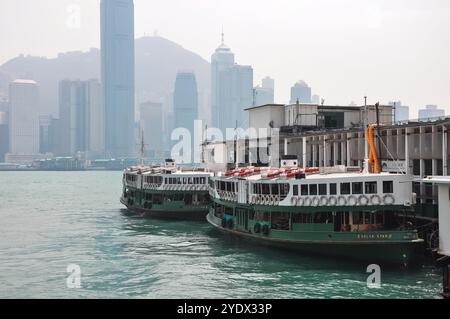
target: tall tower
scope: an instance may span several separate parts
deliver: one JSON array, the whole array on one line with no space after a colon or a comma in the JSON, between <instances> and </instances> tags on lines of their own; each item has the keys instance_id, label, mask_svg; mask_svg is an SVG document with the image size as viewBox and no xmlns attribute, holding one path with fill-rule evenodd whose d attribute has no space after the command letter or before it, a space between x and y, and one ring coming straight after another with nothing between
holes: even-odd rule
<instances>
[{"instance_id":1,"label":"tall tower","mask_svg":"<svg viewBox=\"0 0 450 319\"><path fill-rule=\"evenodd\" d=\"M102 93L105 115L105 145L107 156L118 157L127 157L135 154L134 120L135 108L134 104L135 94L134 71L135 66L134 47L134 5L133 0L101 0L101 59Z\"/></svg>"},{"instance_id":2,"label":"tall tower","mask_svg":"<svg viewBox=\"0 0 450 319\"><path fill-rule=\"evenodd\" d=\"M174 99L173 103L174 107L175 127L183 127L189 130L192 138L194 135L194 122L198 117L198 98L197 85L195 75L191 72L179 72L176 77L174 93Z\"/></svg>"},{"instance_id":3,"label":"tall tower","mask_svg":"<svg viewBox=\"0 0 450 319\"><path fill-rule=\"evenodd\" d=\"M221 42L220 46L216 49L211 58L211 88L212 110L212 125L222 129L224 120L222 113L227 104L229 108L232 102L231 99L230 76L226 77L224 73L232 68L235 62L235 58L229 47L224 44L224 33L222 32ZM227 91L228 95L224 95L225 91Z\"/></svg>"},{"instance_id":4,"label":"tall tower","mask_svg":"<svg viewBox=\"0 0 450 319\"><path fill-rule=\"evenodd\" d=\"M245 108L252 106L253 96L253 70L251 66L239 65L235 63L234 55L224 42L224 37L222 32L222 40L221 44L215 51L211 58L212 114L213 125L221 130L225 137L226 128L234 128L237 120L239 127L244 127L248 124L246 120Z\"/></svg>"},{"instance_id":5,"label":"tall tower","mask_svg":"<svg viewBox=\"0 0 450 319\"><path fill-rule=\"evenodd\" d=\"M9 90L10 103L9 114L10 124L9 122L10 153L16 155L35 155L39 153L39 92L37 82L30 80L15 80L10 85Z\"/></svg>"},{"instance_id":6,"label":"tall tower","mask_svg":"<svg viewBox=\"0 0 450 319\"><path fill-rule=\"evenodd\" d=\"M300 103L311 103L311 88L304 81L300 80L291 87L291 94L290 103L292 104L296 103L297 99Z\"/></svg>"}]
</instances>

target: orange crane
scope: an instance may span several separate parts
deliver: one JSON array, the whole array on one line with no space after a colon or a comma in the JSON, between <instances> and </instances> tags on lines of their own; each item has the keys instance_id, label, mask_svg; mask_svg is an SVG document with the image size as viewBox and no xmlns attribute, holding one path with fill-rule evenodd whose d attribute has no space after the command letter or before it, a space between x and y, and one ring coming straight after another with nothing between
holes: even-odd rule
<instances>
[{"instance_id":1,"label":"orange crane","mask_svg":"<svg viewBox=\"0 0 450 319\"><path fill-rule=\"evenodd\" d=\"M366 138L370 149L368 161L369 165L369 172L374 173L380 173L381 170L380 165L378 158L377 151L375 144L374 131L375 124L371 124L367 126L366 134Z\"/></svg>"}]
</instances>

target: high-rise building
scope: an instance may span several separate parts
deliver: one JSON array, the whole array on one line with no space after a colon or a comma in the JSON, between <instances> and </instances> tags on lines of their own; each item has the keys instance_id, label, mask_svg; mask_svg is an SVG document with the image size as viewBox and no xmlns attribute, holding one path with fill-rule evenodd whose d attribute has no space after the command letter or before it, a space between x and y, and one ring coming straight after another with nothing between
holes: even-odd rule
<instances>
[{"instance_id":1,"label":"high-rise building","mask_svg":"<svg viewBox=\"0 0 450 319\"><path fill-rule=\"evenodd\" d=\"M403 105L402 105L401 101L393 101L389 102L389 105L392 105L393 109L393 122L405 121L409 120L409 106Z\"/></svg>"},{"instance_id":2,"label":"high-rise building","mask_svg":"<svg viewBox=\"0 0 450 319\"><path fill-rule=\"evenodd\" d=\"M4 112L0 111L0 162L4 162L5 160L5 155L8 151L9 149L9 133L8 120L8 116L7 112Z\"/></svg>"},{"instance_id":3,"label":"high-rise building","mask_svg":"<svg viewBox=\"0 0 450 319\"><path fill-rule=\"evenodd\" d=\"M427 105L426 104L425 109L420 109L419 112L419 119L426 119L445 116L445 110L443 109L439 109L437 105Z\"/></svg>"},{"instance_id":4,"label":"high-rise building","mask_svg":"<svg viewBox=\"0 0 450 319\"><path fill-rule=\"evenodd\" d=\"M254 101L253 105L257 106L261 105L272 104L274 103L274 81L271 77L267 77L261 80L262 83L254 88Z\"/></svg>"},{"instance_id":5,"label":"high-rise building","mask_svg":"<svg viewBox=\"0 0 450 319\"><path fill-rule=\"evenodd\" d=\"M153 158L162 157L164 149L163 146L163 105L160 103L149 102L145 102L140 104L140 120L139 122L140 134L144 133L144 140L146 153L145 155Z\"/></svg>"},{"instance_id":6,"label":"high-rise building","mask_svg":"<svg viewBox=\"0 0 450 319\"><path fill-rule=\"evenodd\" d=\"M198 97L197 84L195 76L192 72L179 72L176 77L174 90L173 101L175 128L182 127L188 129L191 135L192 140L194 136L194 121L198 119Z\"/></svg>"},{"instance_id":7,"label":"high-rise building","mask_svg":"<svg viewBox=\"0 0 450 319\"><path fill-rule=\"evenodd\" d=\"M300 103L311 103L311 88L304 81L300 80L291 87L291 93L290 104L294 104L298 101Z\"/></svg>"},{"instance_id":8,"label":"high-rise building","mask_svg":"<svg viewBox=\"0 0 450 319\"><path fill-rule=\"evenodd\" d=\"M134 102L135 96L134 73L134 5L133 0L101 0L101 66L103 99L105 114L105 146L107 155L114 157L127 157L135 154L134 118L135 110Z\"/></svg>"},{"instance_id":9,"label":"high-rise building","mask_svg":"<svg viewBox=\"0 0 450 319\"><path fill-rule=\"evenodd\" d=\"M61 125L60 124L61 147L62 155L69 156L74 155L78 152L84 152L88 157L103 155L104 145L104 125L104 115L100 98L100 83L96 80L82 81L62 80L59 85L59 105Z\"/></svg>"},{"instance_id":10,"label":"high-rise building","mask_svg":"<svg viewBox=\"0 0 450 319\"><path fill-rule=\"evenodd\" d=\"M234 128L237 120L239 127L247 126L246 115L244 109L253 105L253 70L251 66L243 66L235 63L234 56L229 47L224 44L223 33L222 36L222 43L215 51L211 59L211 78L212 92L211 96L212 104L212 121L214 126L222 130L224 135L226 128Z\"/></svg>"},{"instance_id":11,"label":"high-rise building","mask_svg":"<svg viewBox=\"0 0 450 319\"><path fill-rule=\"evenodd\" d=\"M10 84L9 91L10 104L9 105L9 137L10 141L9 146L9 153L12 155L37 155L39 152L39 92L37 82L30 80L15 80Z\"/></svg>"}]
</instances>

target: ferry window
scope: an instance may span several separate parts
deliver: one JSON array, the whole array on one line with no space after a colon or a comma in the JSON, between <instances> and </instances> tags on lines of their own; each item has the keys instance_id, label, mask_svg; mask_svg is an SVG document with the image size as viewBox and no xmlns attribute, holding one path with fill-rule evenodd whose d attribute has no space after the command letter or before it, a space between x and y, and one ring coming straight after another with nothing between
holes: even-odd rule
<instances>
[{"instance_id":1,"label":"ferry window","mask_svg":"<svg viewBox=\"0 0 450 319\"><path fill-rule=\"evenodd\" d=\"M361 182L355 182L353 183L352 184L352 194L362 194L363 192L363 183Z\"/></svg>"},{"instance_id":2,"label":"ferry window","mask_svg":"<svg viewBox=\"0 0 450 319\"><path fill-rule=\"evenodd\" d=\"M350 183L341 183L340 186L340 194L342 195L346 195L350 194Z\"/></svg>"},{"instance_id":3,"label":"ferry window","mask_svg":"<svg viewBox=\"0 0 450 319\"><path fill-rule=\"evenodd\" d=\"M279 191L278 184L271 184L271 194L274 195L279 195Z\"/></svg>"},{"instance_id":4,"label":"ferry window","mask_svg":"<svg viewBox=\"0 0 450 319\"><path fill-rule=\"evenodd\" d=\"M336 183L332 183L329 185L330 189L330 195L336 195L337 193L337 187Z\"/></svg>"},{"instance_id":5,"label":"ferry window","mask_svg":"<svg viewBox=\"0 0 450 319\"><path fill-rule=\"evenodd\" d=\"M284 184L280 184L280 194L283 198L286 197L289 191L289 184L285 183Z\"/></svg>"},{"instance_id":6,"label":"ferry window","mask_svg":"<svg viewBox=\"0 0 450 319\"><path fill-rule=\"evenodd\" d=\"M263 195L267 195L271 193L270 192L269 184L262 184L262 193Z\"/></svg>"},{"instance_id":7,"label":"ferry window","mask_svg":"<svg viewBox=\"0 0 450 319\"><path fill-rule=\"evenodd\" d=\"M168 184L168 178L165 178L165 182L163 183Z\"/></svg>"},{"instance_id":8,"label":"ferry window","mask_svg":"<svg viewBox=\"0 0 450 319\"><path fill-rule=\"evenodd\" d=\"M235 192L235 183L231 183L232 188L232 192Z\"/></svg>"},{"instance_id":9,"label":"ferry window","mask_svg":"<svg viewBox=\"0 0 450 319\"><path fill-rule=\"evenodd\" d=\"M327 195L327 184L319 184L319 195Z\"/></svg>"},{"instance_id":10,"label":"ferry window","mask_svg":"<svg viewBox=\"0 0 450 319\"><path fill-rule=\"evenodd\" d=\"M298 195L298 185L293 185L293 195L296 196Z\"/></svg>"},{"instance_id":11,"label":"ferry window","mask_svg":"<svg viewBox=\"0 0 450 319\"><path fill-rule=\"evenodd\" d=\"M307 196L308 194L308 185L301 185L301 195L303 196Z\"/></svg>"},{"instance_id":12,"label":"ferry window","mask_svg":"<svg viewBox=\"0 0 450 319\"><path fill-rule=\"evenodd\" d=\"M383 193L393 193L393 181L383 181Z\"/></svg>"},{"instance_id":13,"label":"ferry window","mask_svg":"<svg viewBox=\"0 0 450 319\"><path fill-rule=\"evenodd\" d=\"M368 194L376 194L377 192L377 182L365 182L365 193Z\"/></svg>"},{"instance_id":14,"label":"ferry window","mask_svg":"<svg viewBox=\"0 0 450 319\"><path fill-rule=\"evenodd\" d=\"M309 194L312 195L317 195L317 184L310 184L309 187Z\"/></svg>"}]
</instances>

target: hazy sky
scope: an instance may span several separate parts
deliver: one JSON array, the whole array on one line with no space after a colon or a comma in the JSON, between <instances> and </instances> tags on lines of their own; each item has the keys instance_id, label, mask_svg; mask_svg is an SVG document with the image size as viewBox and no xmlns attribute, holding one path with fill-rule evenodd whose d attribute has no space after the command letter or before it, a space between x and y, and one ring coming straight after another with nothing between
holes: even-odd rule
<instances>
[{"instance_id":1,"label":"hazy sky","mask_svg":"<svg viewBox=\"0 0 450 319\"><path fill-rule=\"evenodd\" d=\"M444 0L220 0L135 0L135 14L136 36L152 35L156 29L159 34L199 54L209 61L212 53L219 43L222 24L225 31L225 41L236 55L237 62L241 64L251 64L254 69L255 85L267 74L276 79L276 102L283 103L289 101L289 87L298 80L303 78L312 88L313 92L323 96L328 104L346 105L352 100L360 104L366 94L370 103L398 99L411 106L411 118L417 118L417 108L427 104L437 104L444 107L450 115L450 1ZM0 0L0 64L21 53L53 57L59 52L99 47L99 0ZM79 24L75 15L79 9L80 15Z\"/></svg>"}]
</instances>

